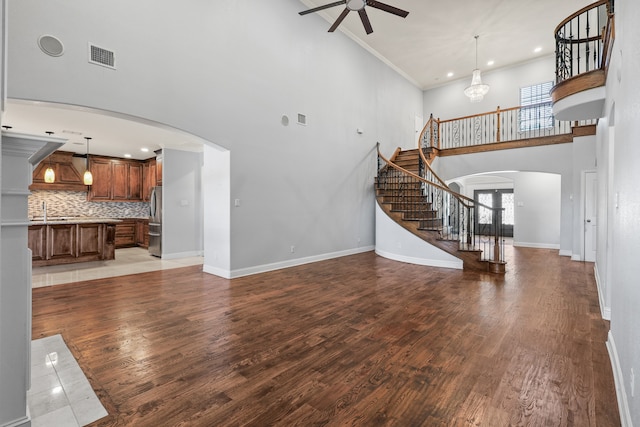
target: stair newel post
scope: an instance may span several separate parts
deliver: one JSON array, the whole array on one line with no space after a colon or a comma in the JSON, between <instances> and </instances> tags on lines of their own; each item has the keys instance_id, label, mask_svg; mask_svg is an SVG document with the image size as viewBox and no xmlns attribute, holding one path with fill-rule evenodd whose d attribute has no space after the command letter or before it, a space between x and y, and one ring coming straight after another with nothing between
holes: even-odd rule
<instances>
[{"instance_id":1,"label":"stair newel post","mask_svg":"<svg viewBox=\"0 0 640 427\"><path fill-rule=\"evenodd\" d=\"M496 112L496 117L497 121L496 128L496 142L500 142L501 140L501 129L500 110L500 106L498 106Z\"/></svg>"},{"instance_id":2,"label":"stair newel post","mask_svg":"<svg viewBox=\"0 0 640 427\"><path fill-rule=\"evenodd\" d=\"M430 117L428 122L429 132L429 147L430 149L434 147L434 143L433 126L434 120L433 115L431 112Z\"/></svg>"},{"instance_id":3,"label":"stair newel post","mask_svg":"<svg viewBox=\"0 0 640 427\"><path fill-rule=\"evenodd\" d=\"M494 216L493 214L494 220L494 247L493 262L501 262L500 251L500 239L502 223L502 214L503 208L494 208Z\"/></svg>"},{"instance_id":4,"label":"stair newel post","mask_svg":"<svg viewBox=\"0 0 640 427\"><path fill-rule=\"evenodd\" d=\"M475 210L473 206L472 206L468 208L469 212L469 215L467 215L467 221L466 227L467 229L466 234L467 242L466 240L467 245L471 245L472 241L471 229L472 219L475 215Z\"/></svg>"}]
</instances>

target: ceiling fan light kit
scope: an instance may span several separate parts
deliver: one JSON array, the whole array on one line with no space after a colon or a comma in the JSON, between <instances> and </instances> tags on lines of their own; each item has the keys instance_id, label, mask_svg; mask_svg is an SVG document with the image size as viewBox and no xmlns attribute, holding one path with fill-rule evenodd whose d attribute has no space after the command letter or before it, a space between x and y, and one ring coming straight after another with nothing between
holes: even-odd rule
<instances>
[{"instance_id":1,"label":"ceiling fan light kit","mask_svg":"<svg viewBox=\"0 0 640 427\"><path fill-rule=\"evenodd\" d=\"M408 16L409 12L403 10L375 0L343 0L306 10L299 13L301 16L337 6L345 5L345 9L343 11L329 29L328 32L334 32L350 12L353 11L358 12L359 15L364 28L367 34L371 34L373 29L366 11L366 6L370 7L405 18Z\"/></svg>"}]
</instances>

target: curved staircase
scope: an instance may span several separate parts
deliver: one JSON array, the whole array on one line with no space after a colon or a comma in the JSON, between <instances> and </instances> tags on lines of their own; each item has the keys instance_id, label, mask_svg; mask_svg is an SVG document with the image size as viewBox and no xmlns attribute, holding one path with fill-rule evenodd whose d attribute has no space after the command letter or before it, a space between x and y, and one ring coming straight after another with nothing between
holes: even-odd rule
<instances>
[{"instance_id":1,"label":"curved staircase","mask_svg":"<svg viewBox=\"0 0 640 427\"><path fill-rule=\"evenodd\" d=\"M414 150L396 151L391 160L387 160L379 152L379 169L376 181L376 195L379 206L391 218L409 232L432 245L462 260L464 269L488 272L504 273L505 266L500 252L492 251L497 257L492 258L491 247L493 237L475 235L474 216L473 212L476 208L474 201L450 190L435 175L420 155L420 150ZM422 175L431 176L431 180L422 177Z\"/></svg>"}]
</instances>

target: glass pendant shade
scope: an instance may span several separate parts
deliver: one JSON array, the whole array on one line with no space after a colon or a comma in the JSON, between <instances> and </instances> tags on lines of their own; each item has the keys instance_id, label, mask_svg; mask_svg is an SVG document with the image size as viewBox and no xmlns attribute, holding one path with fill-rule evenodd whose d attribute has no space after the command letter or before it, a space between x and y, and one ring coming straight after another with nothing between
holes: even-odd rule
<instances>
[{"instance_id":1,"label":"glass pendant shade","mask_svg":"<svg viewBox=\"0 0 640 427\"><path fill-rule=\"evenodd\" d=\"M480 102L483 98L489 91L489 85L483 84L481 78L481 72L478 66L478 42L479 36L477 35L473 38L475 38L475 62L476 66L473 72L471 85L464 90L464 94L469 98L471 102Z\"/></svg>"},{"instance_id":2,"label":"glass pendant shade","mask_svg":"<svg viewBox=\"0 0 640 427\"><path fill-rule=\"evenodd\" d=\"M44 182L47 183L54 183L55 181L55 173L53 169L52 169L50 165L46 170L44 176Z\"/></svg>"},{"instance_id":3,"label":"glass pendant shade","mask_svg":"<svg viewBox=\"0 0 640 427\"><path fill-rule=\"evenodd\" d=\"M93 178L92 173L88 170L84 171L83 180L84 185L92 185L93 183Z\"/></svg>"},{"instance_id":4,"label":"glass pendant shade","mask_svg":"<svg viewBox=\"0 0 640 427\"><path fill-rule=\"evenodd\" d=\"M482 100L484 96L489 92L489 85L483 84L481 80L481 71L478 69L474 69L473 72L471 85L464 90L464 94L469 97L471 102L478 102Z\"/></svg>"},{"instance_id":5,"label":"glass pendant shade","mask_svg":"<svg viewBox=\"0 0 640 427\"><path fill-rule=\"evenodd\" d=\"M85 137L86 141L86 169L83 176L83 184L89 186L93 184L93 177L91 172L89 169L89 143L92 138L90 137Z\"/></svg>"}]
</instances>

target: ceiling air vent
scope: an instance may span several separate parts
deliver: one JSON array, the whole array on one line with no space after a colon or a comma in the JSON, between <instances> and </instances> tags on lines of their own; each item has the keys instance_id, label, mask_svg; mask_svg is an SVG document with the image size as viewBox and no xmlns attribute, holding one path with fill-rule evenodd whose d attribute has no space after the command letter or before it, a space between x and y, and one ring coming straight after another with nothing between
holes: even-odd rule
<instances>
[{"instance_id":1,"label":"ceiling air vent","mask_svg":"<svg viewBox=\"0 0 640 427\"><path fill-rule=\"evenodd\" d=\"M306 115L299 113L298 113L297 117L298 115L297 123L301 125L305 125L307 124L307 120Z\"/></svg>"},{"instance_id":2,"label":"ceiling air vent","mask_svg":"<svg viewBox=\"0 0 640 427\"><path fill-rule=\"evenodd\" d=\"M97 46L89 43L89 62L98 65L104 66L115 70L115 52Z\"/></svg>"}]
</instances>

